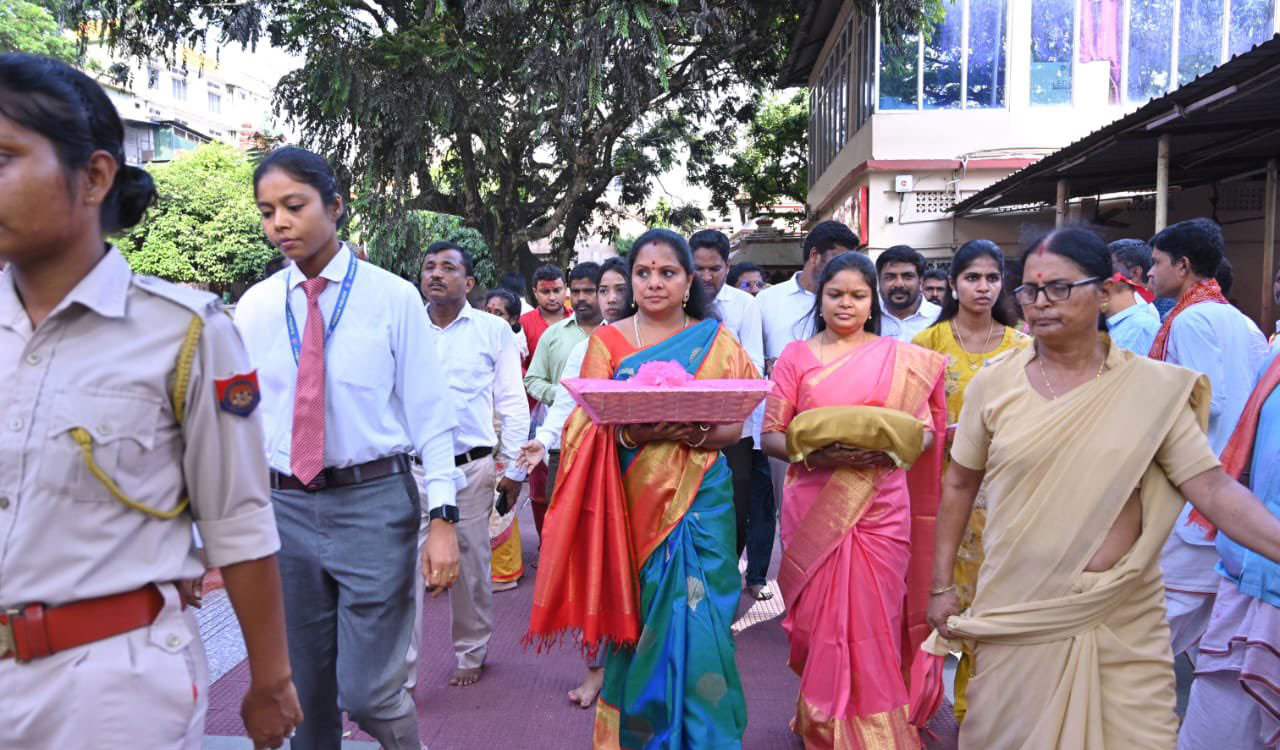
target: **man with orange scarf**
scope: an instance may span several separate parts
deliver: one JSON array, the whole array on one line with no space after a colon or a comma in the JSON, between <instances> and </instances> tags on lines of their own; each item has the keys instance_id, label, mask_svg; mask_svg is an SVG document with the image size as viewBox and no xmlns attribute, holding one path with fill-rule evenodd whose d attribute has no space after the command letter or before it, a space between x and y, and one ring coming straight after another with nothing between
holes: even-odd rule
<instances>
[{"instance_id":1,"label":"man with orange scarf","mask_svg":"<svg viewBox=\"0 0 1280 750\"><path fill-rule=\"evenodd\" d=\"M1209 379L1212 390L1208 436L1213 452L1221 454L1242 413L1268 349L1266 339L1255 324L1227 301L1213 277L1225 254L1225 241L1219 225L1206 218L1197 218L1171 225L1152 237L1153 261L1150 276L1154 294L1178 300L1158 331L1149 356L1200 372ZM1201 636L1208 624L1220 578L1214 569L1219 559L1208 526L1189 506L1185 506L1162 552L1171 640L1175 657L1185 652L1194 664Z\"/></svg>"}]
</instances>

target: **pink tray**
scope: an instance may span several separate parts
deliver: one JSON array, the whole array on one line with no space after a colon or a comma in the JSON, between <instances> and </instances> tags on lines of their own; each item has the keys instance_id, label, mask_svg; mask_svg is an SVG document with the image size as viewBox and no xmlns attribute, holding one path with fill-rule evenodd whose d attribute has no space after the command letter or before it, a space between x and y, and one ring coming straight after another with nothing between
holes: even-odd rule
<instances>
[{"instance_id":1,"label":"pink tray","mask_svg":"<svg viewBox=\"0 0 1280 750\"><path fill-rule=\"evenodd\" d=\"M773 387L773 382L761 380L698 380L682 386L652 386L632 384L628 381L580 378L568 378L561 382L595 424L629 424L667 422L729 424L745 421Z\"/></svg>"}]
</instances>

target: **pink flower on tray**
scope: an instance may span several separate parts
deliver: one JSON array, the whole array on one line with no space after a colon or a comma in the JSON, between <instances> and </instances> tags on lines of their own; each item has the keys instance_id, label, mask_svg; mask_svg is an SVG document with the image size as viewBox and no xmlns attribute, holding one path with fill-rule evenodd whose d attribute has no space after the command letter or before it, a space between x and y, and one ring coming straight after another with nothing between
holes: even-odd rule
<instances>
[{"instance_id":1,"label":"pink flower on tray","mask_svg":"<svg viewBox=\"0 0 1280 750\"><path fill-rule=\"evenodd\" d=\"M632 384L648 386L665 387L678 387L683 386L694 380L694 376L690 374L679 364L673 361L651 361L641 365L634 376L629 380Z\"/></svg>"}]
</instances>

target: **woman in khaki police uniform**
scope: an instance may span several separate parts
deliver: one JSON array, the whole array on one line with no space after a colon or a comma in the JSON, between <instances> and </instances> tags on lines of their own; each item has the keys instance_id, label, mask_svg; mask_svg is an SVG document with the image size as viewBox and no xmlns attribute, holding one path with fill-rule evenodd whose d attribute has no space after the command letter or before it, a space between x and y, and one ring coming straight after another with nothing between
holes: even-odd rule
<instances>
[{"instance_id":1,"label":"woman in khaki police uniform","mask_svg":"<svg viewBox=\"0 0 1280 750\"><path fill-rule=\"evenodd\" d=\"M0 258L9 264L0 281L0 532L0 748L195 749L201 747L208 687L203 647L174 581L198 577L204 571L192 540L197 527L210 563L220 568L244 633L253 678L241 712L257 747L278 747L302 718L294 692L285 641L279 578L274 554L278 548L257 414L258 389L237 332L212 295L133 275L121 252L104 243L105 236L137 223L156 194L149 174L124 164L122 125L109 99L91 79L60 62L14 54L0 56Z\"/></svg>"}]
</instances>

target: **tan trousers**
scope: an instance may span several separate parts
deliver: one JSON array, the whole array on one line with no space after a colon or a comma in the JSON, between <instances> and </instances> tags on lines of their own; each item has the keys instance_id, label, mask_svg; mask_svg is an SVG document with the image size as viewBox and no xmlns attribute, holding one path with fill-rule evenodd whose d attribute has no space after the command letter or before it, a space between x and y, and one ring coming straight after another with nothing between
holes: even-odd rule
<instances>
[{"instance_id":1,"label":"tan trousers","mask_svg":"<svg viewBox=\"0 0 1280 750\"><path fill-rule=\"evenodd\" d=\"M497 478L493 457L489 456L461 466L468 485L456 494L460 520L455 528L460 554L460 577L449 592L451 611L451 636L459 668L477 668L483 665L492 630L491 545L489 535L489 520L495 500ZM416 610L410 646L406 656L410 687L415 684L417 658L421 648L424 587L419 564L415 588ZM429 525L425 491L422 487L421 467L414 467L415 478L419 483L422 505L419 539L420 554L425 546Z\"/></svg>"},{"instance_id":2,"label":"tan trousers","mask_svg":"<svg viewBox=\"0 0 1280 750\"><path fill-rule=\"evenodd\" d=\"M0 683L5 690L0 702L0 748L31 750L115 750L119 748L145 748L159 750L199 750L202 746L208 695L208 679L204 648L192 613L182 611L175 586L166 583L160 587L166 601L153 625L22 664L10 659L0 660Z\"/></svg>"}]
</instances>

